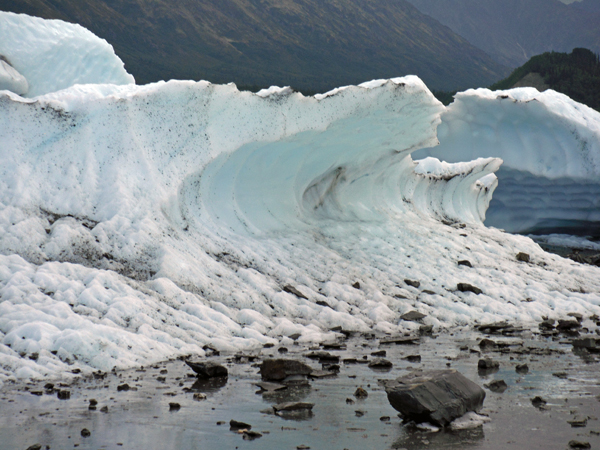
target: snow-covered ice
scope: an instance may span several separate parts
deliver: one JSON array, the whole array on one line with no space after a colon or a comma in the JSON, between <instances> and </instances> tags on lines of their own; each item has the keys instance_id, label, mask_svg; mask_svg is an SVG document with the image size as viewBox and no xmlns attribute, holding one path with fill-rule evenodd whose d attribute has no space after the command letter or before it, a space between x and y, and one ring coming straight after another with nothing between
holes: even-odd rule
<instances>
[{"instance_id":1,"label":"snow-covered ice","mask_svg":"<svg viewBox=\"0 0 600 450\"><path fill-rule=\"evenodd\" d=\"M549 233L579 230L583 234L600 231L600 113L557 92L550 90L541 93L533 88L517 88L505 91L492 91L485 89L470 90L456 94L455 100L443 115L441 124L438 129L439 146L419 152L418 156L429 155L451 162L466 161L482 157L500 157L505 162L497 174L500 181L488 213L486 224L514 232Z\"/></svg>"},{"instance_id":2,"label":"snow-covered ice","mask_svg":"<svg viewBox=\"0 0 600 450\"><path fill-rule=\"evenodd\" d=\"M352 85L310 98L285 88L271 88L256 94L206 82L174 81L145 85L81 85L29 99L4 90L0 97L0 379L64 376L77 367L84 373L143 365L184 354L203 354L203 345L223 350L252 349L277 340L289 344L294 333L303 344L335 339L333 328L396 334L417 331L419 324L401 320L400 315L415 309L427 315L423 322L440 329L504 319L530 325L544 317L561 318L572 312L600 314L600 270L545 253L530 239L483 226L487 208L498 182L494 174L503 162L492 155L466 162L447 163L430 158L415 162L410 153L437 144L437 128L445 109L416 76ZM462 281L483 289L480 295L456 290ZM283 291L285 285L294 285L307 299ZM531 254L530 264L515 260L519 251ZM421 281L418 289L405 283L405 279ZM480 95L492 114L496 105ZM473 268L456 263L468 259ZM553 118L550 106L545 121Z\"/></svg>"},{"instance_id":3,"label":"snow-covered ice","mask_svg":"<svg viewBox=\"0 0 600 450\"><path fill-rule=\"evenodd\" d=\"M81 26L58 20L46 20L21 14L0 11L0 53L26 82L22 80L11 85L3 83L6 69L0 61L0 90L7 89L22 95L33 97L57 91L78 84L130 84L135 82L133 76L127 73L122 62L115 54L112 46Z\"/></svg>"}]
</instances>

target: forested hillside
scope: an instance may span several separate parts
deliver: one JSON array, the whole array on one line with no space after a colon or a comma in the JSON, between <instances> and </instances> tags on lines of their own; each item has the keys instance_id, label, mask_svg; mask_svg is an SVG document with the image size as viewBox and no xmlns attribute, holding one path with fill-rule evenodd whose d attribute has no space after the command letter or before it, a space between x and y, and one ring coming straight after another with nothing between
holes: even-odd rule
<instances>
[{"instance_id":1,"label":"forested hillside","mask_svg":"<svg viewBox=\"0 0 600 450\"><path fill-rule=\"evenodd\" d=\"M491 86L491 89L509 89L530 74L539 74L550 89L563 93L575 100L600 111L600 57L587 49L578 48L569 53L548 52L534 57L524 65L515 70L509 77Z\"/></svg>"}]
</instances>

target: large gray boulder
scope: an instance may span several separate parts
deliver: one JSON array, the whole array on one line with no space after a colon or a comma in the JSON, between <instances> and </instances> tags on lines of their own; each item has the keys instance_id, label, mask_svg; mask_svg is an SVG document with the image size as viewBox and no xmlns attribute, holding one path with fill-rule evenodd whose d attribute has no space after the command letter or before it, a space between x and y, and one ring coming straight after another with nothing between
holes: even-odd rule
<instances>
[{"instance_id":1,"label":"large gray boulder","mask_svg":"<svg viewBox=\"0 0 600 450\"><path fill-rule=\"evenodd\" d=\"M285 359L267 359L262 362L259 372L263 380L268 381L280 381L285 379L290 376L299 375L309 375L314 371L311 367L297 360Z\"/></svg>"},{"instance_id":2,"label":"large gray boulder","mask_svg":"<svg viewBox=\"0 0 600 450\"><path fill-rule=\"evenodd\" d=\"M471 381L455 370L440 370L415 373L384 383L388 398L392 406L406 419L413 420L418 423L427 422L440 426L445 426L455 419L471 411L476 411L481 408L486 395L484 390L475 383Z\"/></svg>"}]
</instances>

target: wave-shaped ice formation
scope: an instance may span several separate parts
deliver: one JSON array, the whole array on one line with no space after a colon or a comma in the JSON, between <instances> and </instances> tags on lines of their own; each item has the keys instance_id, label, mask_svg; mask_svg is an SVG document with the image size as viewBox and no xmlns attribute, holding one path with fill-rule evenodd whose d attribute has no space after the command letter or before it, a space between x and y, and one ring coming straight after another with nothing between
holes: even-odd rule
<instances>
[{"instance_id":1,"label":"wave-shaped ice formation","mask_svg":"<svg viewBox=\"0 0 600 450\"><path fill-rule=\"evenodd\" d=\"M124 64L115 54L112 46L81 26L58 20L46 20L26 15L0 11L0 55L8 60L10 64L26 81L20 80L0 87L29 97L33 97L65 89L76 84L127 84L134 83L134 77L125 71ZM0 61L0 75L3 73Z\"/></svg>"},{"instance_id":2,"label":"wave-shaped ice formation","mask_svg":"<svg viewBox=\"0 0 600 450\"><path fill-rule=\"evenodd\" d=\"M299 333L304 344L335 338L332 328L389 333L413 331L420 325L400 320L402 314L415 308L427 315L424 322L439 328L503 319L524 322L562 316L568 312L600 313L600 279L597 267L585 267L543 252L532 240L482 227L501 161L491 157L453 165L430 159L414 162L409 153L437 143L436 130L444 109L417 77L375 81L308 98L287 89L272 89L256 94L205 82L165 82L144 86L78 86L31 100L0 92L0 335L0 381L12 377L48 377L78 367L86 374L92 370L129 367L188 353L203 354L203 344L224 350L247 349ZM473 283L484 291L480 295L456 291L457 282ZM531 254L531 265L515 261L519 250ZM283 290L290 283L307 298L299 298ZM420 290L406 284L404 279L420 280ZM473 268L456 263L467 258Z\"/></svg>"},{"instance_id":3,"label":"wave-shaped ice formation","mask_svg":"<svg viewBox=\"0 0 600 450\"><path fill-rule=\"evenodd\" d=\"M542 93L533 88L518 88L505 91L490 91L486 89L470 90L456 94L454 102L443 115L441 124L438 129L439 146L419 153L437 157L453 162L493 156L502 158L505 164L497 173L500 183L490 207L486 224L516 232L579 232L585 234L600 234L600 113L550 89Z\"/></svg>"}]
</instances>

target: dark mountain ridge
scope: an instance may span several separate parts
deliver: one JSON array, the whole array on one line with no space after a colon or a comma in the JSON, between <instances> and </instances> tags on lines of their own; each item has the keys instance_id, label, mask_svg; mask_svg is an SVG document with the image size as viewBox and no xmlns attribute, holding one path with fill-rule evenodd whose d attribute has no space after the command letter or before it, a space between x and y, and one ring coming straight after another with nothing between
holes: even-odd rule
<instances>
[{"instance_id":1,"label":"dark mountain ridge","mask_svg":"<svg viewBox=\"0 0 600 450\"><path fill-rule=\"evenodd\" d=\"M505 76L509 70L494 61L485 53L403 0L362 0L354 2L342 2L337 0L1 0L0 10L24 13L45 18L54 18L80 24L111 43L137 81L143 83L165 79L204 79L217 83L234 81L239 85L289 85L302 90L323 91L340 85L353 84L372 79L417 74L432 88L448 90L487 85Z\"/></svg>"},{"instance_id":2,"label":"dark mountain ridge","mask_svg":"<svg viewBox=\"0 0 600 450\"><path fill-rule=\"evenodd\" d=\"M422 12L436 19L487 53L500 63L509 67L518 67L535 55L550 51L570 51L576 47L586 47L596 52L600 51L600 11L593 9L600 4L600 0L584 0L585 3L566 5L557 0L408 0Z\"/></svg>"}]
</instances>

